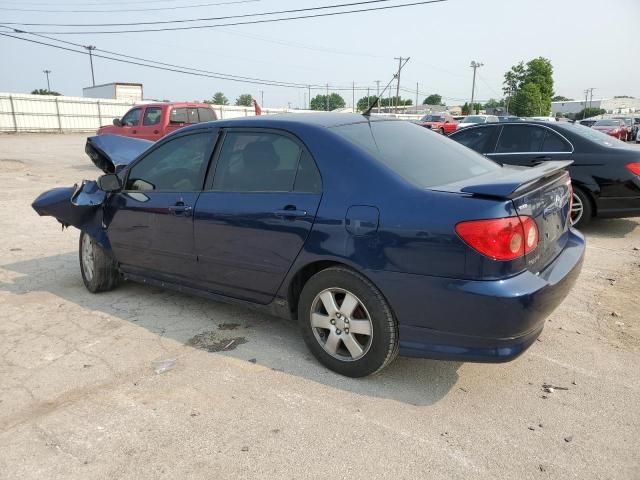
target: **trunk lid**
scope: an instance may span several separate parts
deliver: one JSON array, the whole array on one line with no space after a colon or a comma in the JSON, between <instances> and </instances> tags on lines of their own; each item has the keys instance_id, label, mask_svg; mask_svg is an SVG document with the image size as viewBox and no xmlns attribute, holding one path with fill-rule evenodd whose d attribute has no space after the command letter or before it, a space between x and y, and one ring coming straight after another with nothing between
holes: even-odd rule
<instances>
[{"instance_id":1,"label":"trunk lid","mask_svg":"<svg viewBox=\"0 0 640 480\"><path fill-rule=\"evenodd\" d=\"M519 216L529 216L534 220L538 229L538 243L535 249L525 255L526 268L535 273L539 272L555 258L566 245L570 223L570 204L572 195L569 174L565 169L572 161L547 161L535 167L504 166L500 171L437 188L445 191L465 193L480 197L502 199L510 199Z\"/></svg>"}]
</instances>

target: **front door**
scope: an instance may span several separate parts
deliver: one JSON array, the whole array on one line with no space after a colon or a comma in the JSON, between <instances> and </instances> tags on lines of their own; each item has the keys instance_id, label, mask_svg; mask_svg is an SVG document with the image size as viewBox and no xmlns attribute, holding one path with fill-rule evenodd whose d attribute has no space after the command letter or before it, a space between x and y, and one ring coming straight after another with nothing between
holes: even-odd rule
<instances>
[{"instance_id":1,"label":"front door","mask_svg":"<svg viewBox=\"0 0 640 480\"><path fill-rule=\"evenodd\" d=\"M194 207L201 192L206 171L216 135L210 130L203 132L182 135L163 143L139 160L127 171L124 191L113 196L106 213L110 221L107 233L117 259L125 271L165 277L191 278L195 271L196 260L193 242L193 215Z\"/></svg>"},{"instance_id":2,"label":"front door","mask_svg":"<svg viewBox=\"0 0 640 480\"><path fill-rule=\"evenodd\" d=\"M121 120L121 125L118 129L117 135L132 137L138 137L138 129L140 125L141 121L142 113L142 108L133 108L125 114Z\"/></svg>"},{"instance_id":3,"label":"front door","mask_svg":"<svg viewBox=\"0 0 640 480\"><path fill-rule=\"evenodd\" d=\"M215 174L208 182L208 188L200 196L196 205L194 224L195 250L198 257L199 278L208 290L234 297L265 304L272 299L301 249L312 227L321 197L321 184L320 175L312 157L297 140L283 133L256 129L248 131L230 129L226 133L216 161Z\"/></svg>"},{"instance_id":4,"label":"front door","mask_svg":"<svg viewBox=\"0 0 640 480\"><path fill-rule=\"evenodd\" d=\"M156 142L158 140L162 137L161 125L163 111L162 107L153 106L151 107L146 107L142 119L142 123L137 130L138 132L137 137Z\"/></svg>"}]
</instances>

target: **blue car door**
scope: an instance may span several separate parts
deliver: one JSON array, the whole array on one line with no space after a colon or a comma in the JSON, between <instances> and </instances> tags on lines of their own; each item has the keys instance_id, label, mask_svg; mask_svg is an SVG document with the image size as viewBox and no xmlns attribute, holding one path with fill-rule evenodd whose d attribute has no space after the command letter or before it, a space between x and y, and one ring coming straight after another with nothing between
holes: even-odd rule
<instances>
[{"instance_id":1,"label":"blue car door","mask_svg":"<svg viewBox=\"0 0 640 480\"><path fill-rule=\"evenodd\" d=\"M194 228L195 250L198 260L199 280L209 291L260 303L268 303L274 296L282 281L301 249L312 227L321 197L321 179L313 158L297 139L283 132L255 129L250 130L228 129L225 134L215 162L215 170L195 205Z\"/></svg>"},{"instance_id":2,"label":"blue car door","mask_svg":"<svg viewBox=\"0 0 640 480\"><path fill-rule=\"evenodd\" d=\"M123 270L132 273L169 277L190 278L195 274L196 266L193 239L193 209L201 192L216 136L216 132L202 130L168 139L135 163L127 172L124 189L112 197L106 213L110 220L107 232L113 250Z\"/></svg>"}]
</instances>

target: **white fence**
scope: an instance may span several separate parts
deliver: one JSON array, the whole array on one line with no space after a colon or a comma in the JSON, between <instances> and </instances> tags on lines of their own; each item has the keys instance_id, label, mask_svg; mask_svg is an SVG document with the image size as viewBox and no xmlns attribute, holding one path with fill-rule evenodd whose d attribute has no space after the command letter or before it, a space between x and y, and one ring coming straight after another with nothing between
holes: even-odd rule
<instances>
[{"instance_id":1,"label":"white fence","mask_svg":"<svg viewBox=\"0 0 640 480\"><path fill-rule=\"evenodd\" d=\"M0 132L89 132L96 131L100 126L111 124L114 118L120 118L135 104L129 101L62 96L51 96L5 93L0 92ZM219 119L251 116L255 116L254 107L229 106L212 105ZM301 113L312 112L309 110L295 110L272 108L262 108L262 114L267 115L288 112L293 113ZM387 116L411 120L419 119L420 115L401 113L397 114L383 114ZM342 111L351 111L351 109L342 109Z\"/></svg>"}]
</instances>

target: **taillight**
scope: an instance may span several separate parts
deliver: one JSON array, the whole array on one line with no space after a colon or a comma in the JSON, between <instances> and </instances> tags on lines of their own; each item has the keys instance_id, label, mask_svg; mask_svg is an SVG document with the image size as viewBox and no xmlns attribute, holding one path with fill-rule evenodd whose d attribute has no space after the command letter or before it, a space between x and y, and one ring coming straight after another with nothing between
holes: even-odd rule
<instances>
[{"instance_id":1,"label":"taillight","mask_svg":"<svg viewBox=\"0 0 640 480\"><path fill-rule=\"evenodd\" d=\"M635 162L637 163L630 163L626 164L626 168L634 174L640 176L640 162Z\"/></svg>"},{"instance_id":2,"label":"taillight","mask_svg":"<svg viewBox=\"0 0 640 480\"><path fill-rule=\"evenodd\" d=\"M480 253L495 260L514 260L535 249L539 239L537 225L531 217L525 216L493 219L467 221L456 224L455 230L465 243Z\"/></svg>"}]
</instances>

